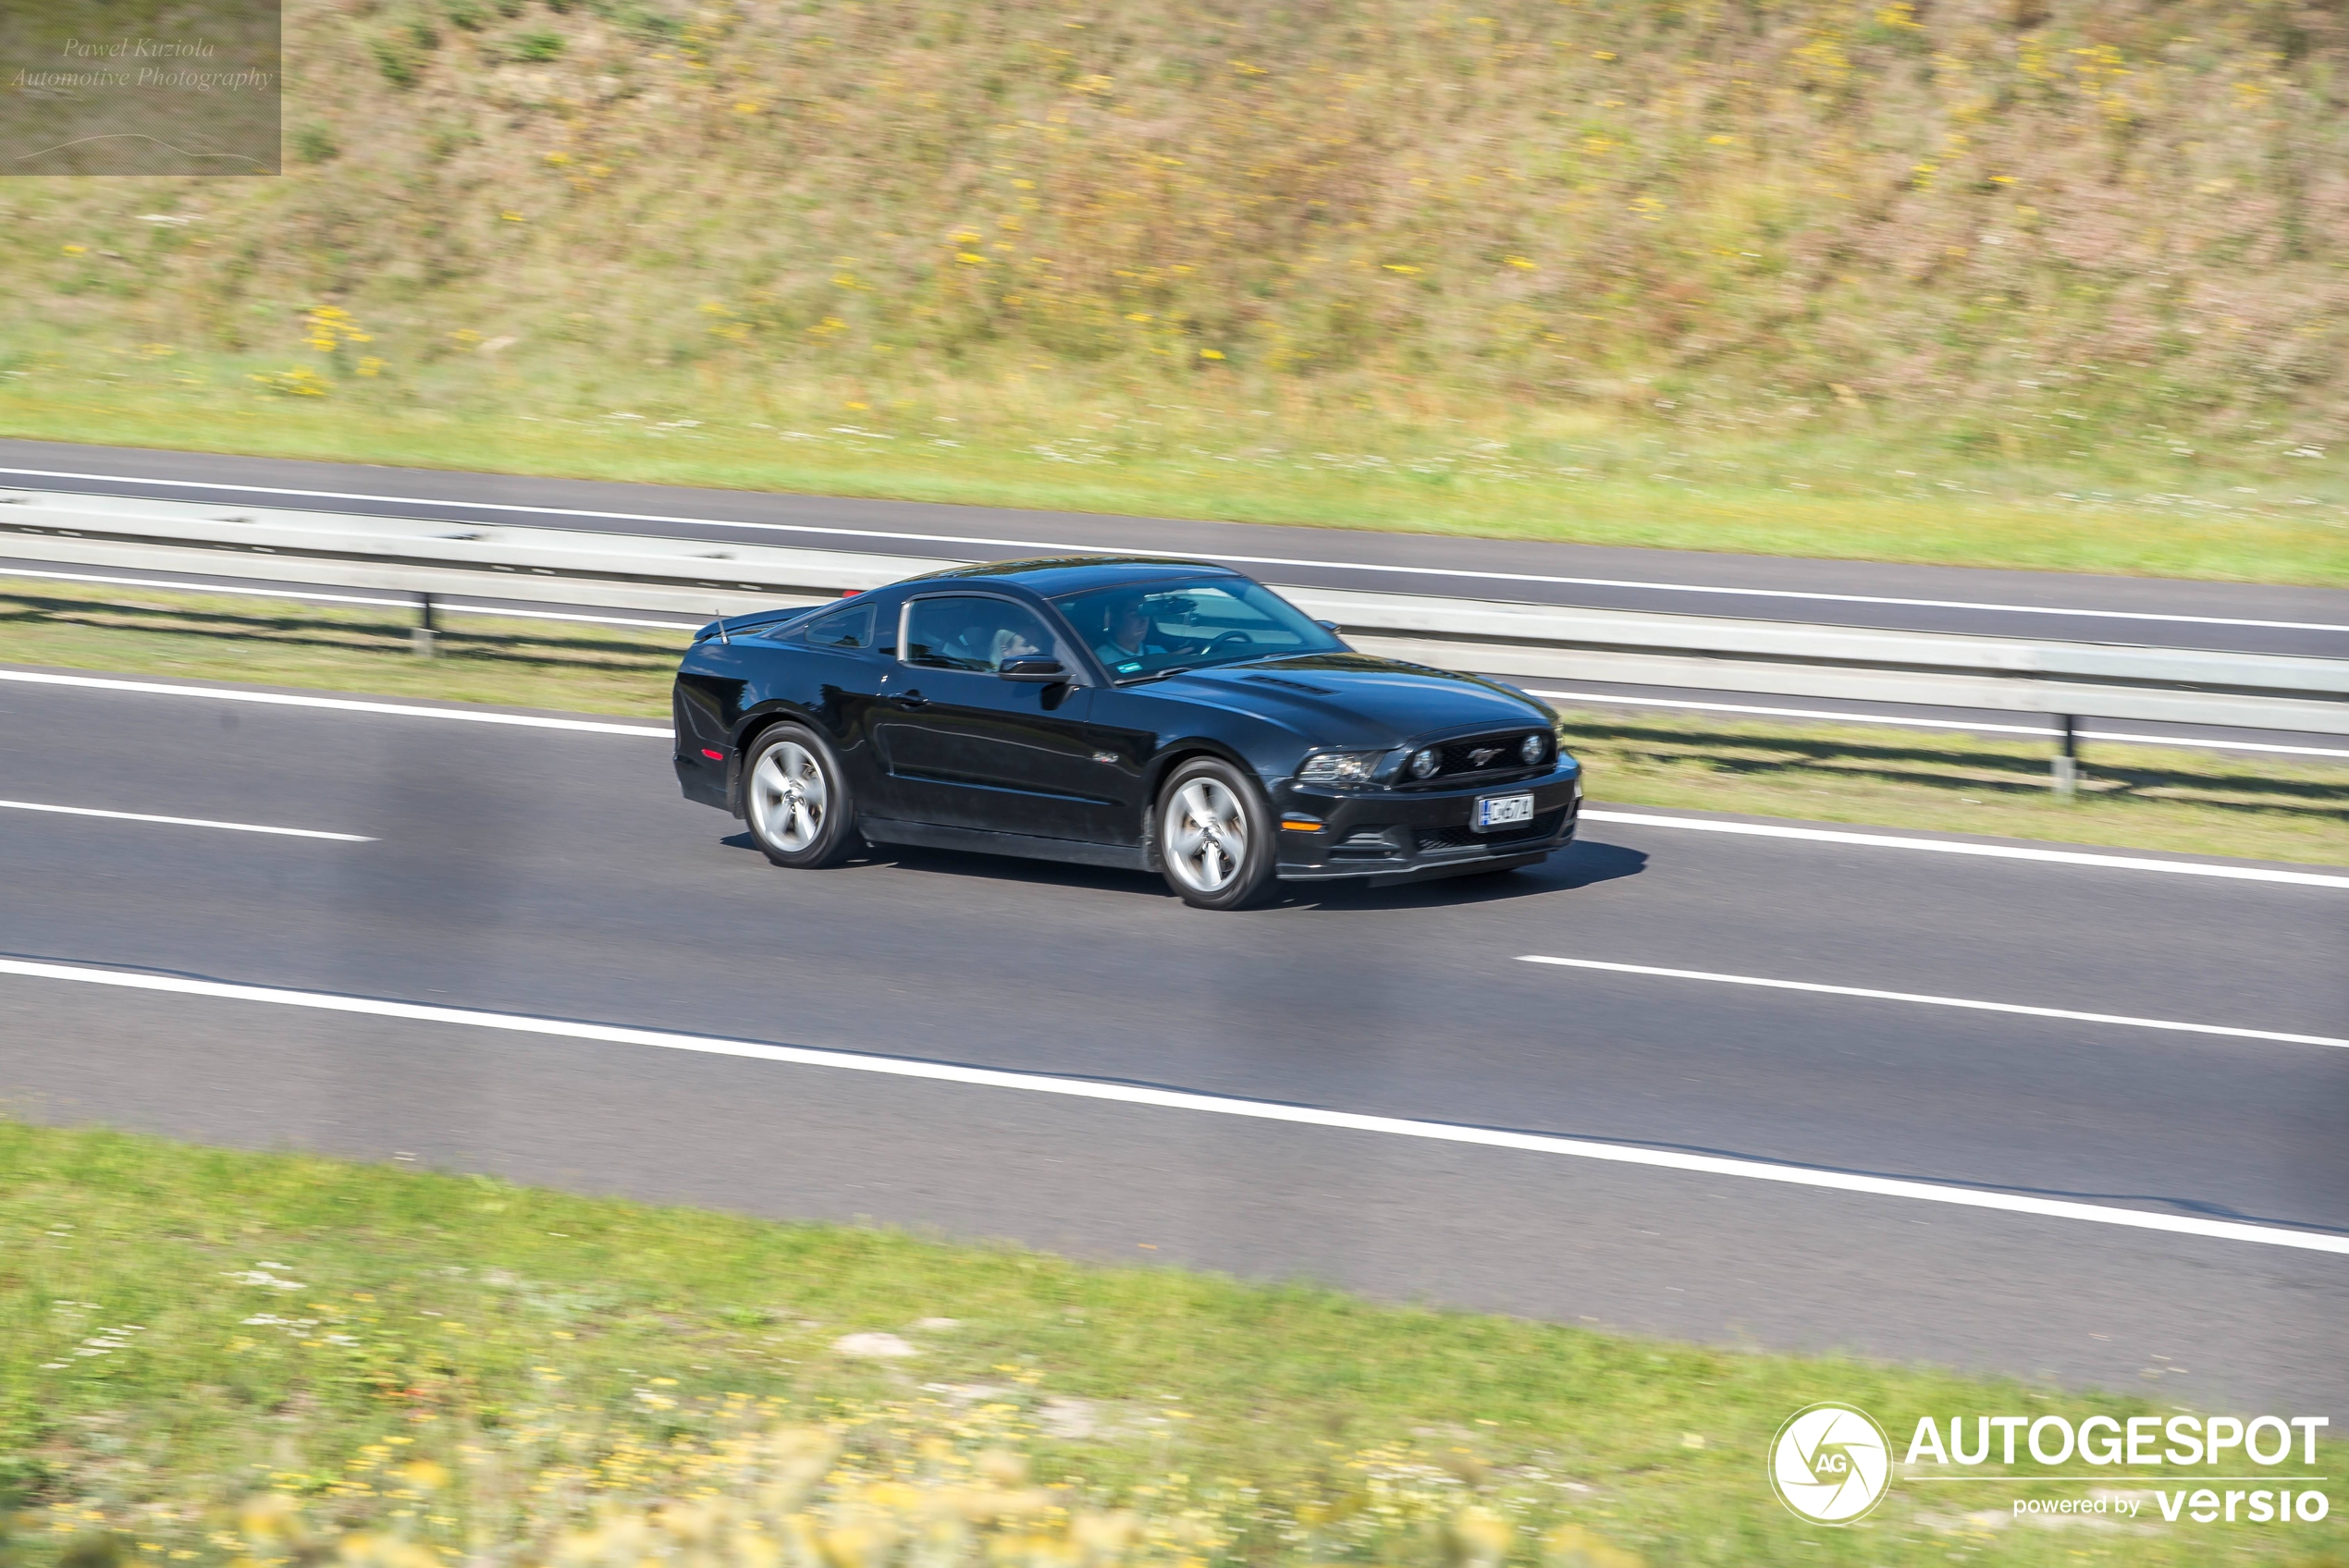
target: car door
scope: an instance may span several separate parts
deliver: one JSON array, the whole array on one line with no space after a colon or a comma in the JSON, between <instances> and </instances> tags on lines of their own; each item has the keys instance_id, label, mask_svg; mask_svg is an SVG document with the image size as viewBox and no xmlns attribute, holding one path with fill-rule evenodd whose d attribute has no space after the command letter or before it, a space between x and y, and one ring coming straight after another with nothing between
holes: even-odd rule
<instances>
[{"instance_id":1,"label":"car door","mask_svg":"<svg viewBox=\"0 0 2349 1568\"><path fill-rule=\"evenodd\" d=\"M895 670L893 646L889 645L896 626L895 607L858 594L839 608L821 614L792 633L789 645L797 666L784 693L805 705L835 739L842 762L862 810L884 810L886 784L870 741L875 712Z\"/></svg>"},{"instance_id":2,"label":"car door","mask_svg":"<svg viewBox=\"0 0 2349 1568\"><path fill-rule=\"evenodd\" d=\"M890 777L885 791L889 814L917 822L1062 839L1112 841L1117 818L1111 768L1095 759L1085 717L1093 695L1064 635L1032 606L1009 597L965 591L923 594L908 600L904 609L898 665L876 711L874 728L879 752ZM1006 657L1057 656L1070 670L1073 681L1049 684L1004 680L998 672Z\"/></svg>"}]
</instances>

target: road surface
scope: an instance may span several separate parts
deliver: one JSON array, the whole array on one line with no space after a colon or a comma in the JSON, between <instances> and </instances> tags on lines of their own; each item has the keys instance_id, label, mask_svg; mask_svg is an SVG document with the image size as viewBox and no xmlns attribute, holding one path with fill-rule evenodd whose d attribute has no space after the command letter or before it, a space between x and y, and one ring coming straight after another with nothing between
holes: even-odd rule
<instances>
[{"instance_id":1,"label":"road surface","mask_svg":"<svg viewBox=\"0 0 2349 1568\"><path fill-rule=\"evenodd\" d=\"M598 1192L1018 1241L1087 1258L1176 1263L1720 1343L1856 1353L2146 1393L2169 1403L2349 1413L2349 878L2179 874L2160 867L1956 853L1599 817L1574 850L1531 873L1380 892L1320 888L1243 916L1191 912L1145 876L922 851L803 875L771 868L722 815L678 800L657 728L534 726L0 680L0 1101L35 1117L477 1170ZM1890 994L1766 988L1755 979Z\"/></svg>"}]
</instances>

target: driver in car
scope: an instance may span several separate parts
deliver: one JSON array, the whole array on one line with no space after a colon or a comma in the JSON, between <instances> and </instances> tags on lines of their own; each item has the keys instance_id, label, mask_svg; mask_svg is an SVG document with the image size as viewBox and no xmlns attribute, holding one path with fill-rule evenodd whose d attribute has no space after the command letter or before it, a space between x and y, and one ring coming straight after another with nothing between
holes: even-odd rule
<instances>
[{"instance_id":1,"label":"driver in car","mask_svg":"<svg viewBox=\"0 0 2349 1568\"><path fill-rule=\"evenodd\" d=\"M1115 671L1149 655L1189 651L1188 645L1174 643L1153 634L1155 628L1143 594L1115 595L1103 608L1103 638L1093 649L1104 665Z\"/></svg>"}]
</instances>

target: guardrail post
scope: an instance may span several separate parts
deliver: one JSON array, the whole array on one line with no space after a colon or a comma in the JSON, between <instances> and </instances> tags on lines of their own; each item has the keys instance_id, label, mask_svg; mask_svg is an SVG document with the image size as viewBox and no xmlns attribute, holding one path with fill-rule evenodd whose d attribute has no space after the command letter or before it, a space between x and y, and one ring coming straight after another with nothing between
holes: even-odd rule
<instances>
[{"instance_id":1,"label":"guardrail post","mask_svg":"<svg viewBox=\"0 0 2349 1568\"><path fill-rule=\"evenodd\" d=\"M2076 796L2077 785L2078 746L2076 716L2064 715L2060 717L2061 727L2059 752L2052 761L2052 788L2059 796L2069 798Z\"/></svg>"},{"instance_id":2,"label":"guardrail post","mask_svg":"<svg viewBox=\"0 0 2349 1568\"><path fill-rule=\"evenodd\" d=\"M419 593L417 596L419 622L412 631L412 647L417 656L428 658L435 656L436 621L434 598L430 593Z\"/></svg>"}]
</instances>

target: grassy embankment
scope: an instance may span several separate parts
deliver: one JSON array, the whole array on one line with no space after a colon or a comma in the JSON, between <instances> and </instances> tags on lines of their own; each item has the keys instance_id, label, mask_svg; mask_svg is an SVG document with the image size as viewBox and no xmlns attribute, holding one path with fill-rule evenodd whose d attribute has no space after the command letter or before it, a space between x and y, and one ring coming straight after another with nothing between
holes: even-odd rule
<instances>
[{"instance_id":1,"label":"grassy embankment","mask_svg":"<svg viewBox=\"0 0 2349 1568\"><path fill-rule=\"evenodd\" d=\"M312 1158L220 1152L109 1133L49 1131L0 1121L0 1486L16 1494L15 1559L37 1568L185 1562L234 1568L699 1564L704 1568L1179 1568L1358 1562L1408 1568L1634 1568L1638 1564L2134 1564L2342 1562L2343 1525L2191 1527L2153 1525L2011 1525L2011 1496L2080 1494L2042 1483L1895 1489L1861 1526L1806 1528L1768 1494L1761 1455L1779 1421L1817 1398L1852 1402L1903 1435L1923 1413L2152 1410L2139 1399L2058 1397L1927 1370L1691 1348L1504 1318L1373 1305L1309 1286L1254 1287L1166 1268L1088 1267L1009 1249L951 1247L888 1232L756 1221ZM896 1335L913 1354L874 1360L841 1348L847 1334Z\"/></svg>"},{"instance_id":2,"label":"grassy embankment","mask_svg":"<svg viewBox=\"0 0 2349 1568\"><path fill-rule=\"evenodd\" d=\"M2349 282L2330 239L2348 230L2349 31L2337 8L2286 0L2017 0L1954 6L1498 3L1474 16L1404 4L1231 7L1208 20L1150 4L774 6L621 0L291 0L287 21L292 173L276 180L20 179L0 198L0 433L521 472L1753 551L2318 583L2349 583Z\"/></svg>"},{"instance_id":3,"label":"grassy embankment","mask_svg":"<svg viewBox=\"0 0 2349 1568\"><path fill-rule=\"evenodd\" d=\"M2091 742L2081 798L2067 804L2049 796L2047 743L1878 727L1630 715L1604 710L1570 712L1574 749L1592 767L1595 793L1602 801L2285 861L2349 864L2349 765ZM666 718L668 683L683 639L670 634L451 616L441 636L441 656L423 661L409 652L407 624L376 612L146 590L104 591L0 579L0 662L166 675Z\"/></svg>"}]
</instances>

